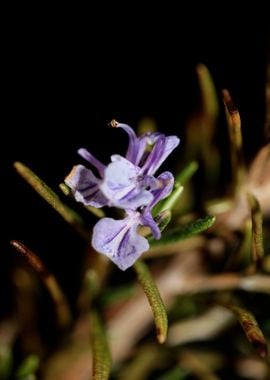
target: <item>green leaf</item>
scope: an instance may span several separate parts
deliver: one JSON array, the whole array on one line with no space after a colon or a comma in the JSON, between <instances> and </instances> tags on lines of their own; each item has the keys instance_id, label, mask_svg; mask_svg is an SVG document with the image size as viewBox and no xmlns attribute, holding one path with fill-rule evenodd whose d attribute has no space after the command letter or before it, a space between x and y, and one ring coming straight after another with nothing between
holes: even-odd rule
<instances>
[{"instance_id":1,"label":"green leaf","mask_svg":"<svg viewBox=\"0 0 270 380\"><path fill-rule=\"evenodd\" d=\"M159 240L151 240L151 246L161 245L165 245L189 238L192 236L202 232L210 227L214 224L216 218L213 216L207 216L207 217L200 219L198 219L194 221L183 226L177 227L163 234L161 239Z\"/></svg>"},{"instance_id":2,"label":"green leaf","mask_svg":"<svg viewBox=\"0 0 270 380\"><path fill-rule=\"evenodd\" d=\"M174 206L180 197L180 196L182 193L184 188L183 186L179 186L179 187L174 189L169 197L166 199L165 200L161 210L160 211L168 210L172 210Z\"/></svg>"},{"instance_id":3,"label":"green leaf","mask_svg":"<svg viewBox=\"0 0 270 380\"><path fill-rule=\"evenodd\" d=\"M162 232L167 226L171 220L171 211L169 210L165 210L161 212L160 212L156 218L155 216L155 221L159 227L160 231Z\"/></svg>"},{"instance_id":4,"label":"green leaf","mask_svg":"<svg viewBox=\"0 0 270 380\"><path fill-rule=\"evenodd\" d=\"M29 168L20 162L15 162L14 166L16 170L27 183L48 203L70 224L86 239L89 240L90 236L89 232L84 228L82 218L70 208L62 202L56 193L42 180Z\"/></svg>"},{"instance_id":5,"label":"green leaf","mask_svg":"<svg viewBox=\"0 0 270 380\"><path fill-rule=\"evenodd\" d=\"M211 75L207 67L202 64L197 65L197 72L200 89L202 100L202 106L204 114L211 120L215 120L218 114L219 108L218 100L214 83ZM210 139L214 131L214 126L210 130L210 125L208 126L207 137Z\"/></svg>"},{"instance_id":6,"label":"green leaf","mask_svg":"<svg viewBox=\"0 0 270 380\"><path fill-rule=\"evenodd\" d=\"M24 379L31 375L35 374L39 366L40 360L38 356L36 355L29 355L21 364L16 372L16 379Z\"/></svg>"},{"instance_id":7,"label":"green leaf","mask_svg":"<svg viewBox=\"0 0 270 380\"><path fill-rule=\"evenodd\" d=\"M198 169L199 165L198 165L197 161L191 161L191 162L187 164L184 168L175 178L175 182L176 184L183 185L189 181L190 179Z\"/></svg>"},{"instance_id":8,"label":"green leaf","mask_svg":"<svg viewBox=\"0 0 270 380\"><path fill-rule=\"evenodd\" d=\"M176 187L172 192L169 197L164 200L163 200L156 205L153 210L153 215L155 216L166 210L172 210L174 205L175 205L178 200L180 196L183 191L183 186L178 186L180 187Z\"/></svg>"},{"instance_id":9,"label":"green leaf","mask_svg":"<svg viewBox=\"0 0 270 380\"><path fill-rule=\"evenodd\" d=\"M137 274L139 283L140 283L145 293L153 312L156 328L157 338L160 343L164 343L166 339L167 335L168 326L168 322L166 310L158 289L150 272L148 268L144 262L139 259L133 266Z\"/></svg>"},{"instance_id":10,"label":"green leaf","mask_svg":"<svg viewBox=\"0 0 270 380\"><path fill-rule=\"evenodd\" d=\"M92 311L91 314L92 332L91 336L92 340L93 358L93 380L105 380L109 379L110 372L111 366L111 357L108 344L107 339L102 321L101 321L100 317L96 311Z\"/></svg>"},{"instance_id":11,"label":"green leaf","mask_svg":"<svg viewBox=\"0 0 270 380\"><path fill-rule=\"evenodd\" d=\"M153 214L154 216L165 210L173 210L184 189L183 185L189 180L196 171L198 168L198 164L196 161L192 161L176 176L175 181L174 189L173 190L169 197L161 201L155 206L153 210Z\"/></svg>"}]
</instances>

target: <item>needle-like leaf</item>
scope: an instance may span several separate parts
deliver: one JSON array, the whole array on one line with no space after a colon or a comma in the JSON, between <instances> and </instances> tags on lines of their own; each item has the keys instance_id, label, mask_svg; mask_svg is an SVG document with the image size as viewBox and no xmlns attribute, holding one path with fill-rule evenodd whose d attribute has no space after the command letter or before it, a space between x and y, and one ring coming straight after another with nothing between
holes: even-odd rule
<instances>
[{"instance_id":1,"label":"needle-like leaf","mask_svg":"<svg viewBox=\"0 0 270 380\"><path fill-rule=\"evenodd\" d=\"M84 227L81 217L70 208L62 202L56 193L42 180L29 168L21 162L15 162L14 166L16 170L29 185L45 200L70 224L86 239L88 240L90 239L90 235Z\"/></svg>"},{"instance_id":2,"label":"needle-like leaf","mask_svg":"<svg viewBox=\"0 0 270 380\"><path fill-rule=\"evenodd\" d=\"M71 321L71 314L66 298L53 274L49 272L40 258L32 251L22 243L16 240L12 240L10 243L28 262L31 266L38 274L46 287L54 303L57 317L60 326L64 328L69 326Z\"/></svg>"},{"instance_id":3,"label":"needle-like leaf","mask_svg":"<svg viewBox=\"0 0 270 380\"><path fill-rule=\"evenodd\" d=\"M146 264L142 261L138 260L133 266L136 272L138 277L138 281L139 281L145 293L153 312L156 328L157 338L160 343L164 343L166 339L167 335L168 323L166 310L158 289Z\"/></svg>"},{"instance_id":4,"label":"needle-like leaf","mask_svg":"<svg viewBox=\"0 0 270 380\"><path fill-rule=\"evenodd\" d=\"M110 372L111 366L111 357L107 340L102 321L101 321L100 317L96 311L91 311L92 337L93 361L93 380L105 380L109 379Z\"/></svg>"},{"instance_id":5,"label":"needle-like leaf","mask_svg":"<svg viewBox=\"0 0 270 380\"><path fill-rule=\"evenodd\" d=\"M262 263L262 261L264 254L263 240L262 219L262 215L259 202L255 196L251 194L248 194L248 199L251 210L252 230L252 243L253 261L256 267L256 268L260 268Z\"/></svg>"},{"instance_id":6,"label":"needle-like leaf","mask_svg":"<svg viewBox=\"0 0 270 380\"><path fill-rule=\"evenodd\" d=\"M215 217L213 216L207 216L207 217L200 219L198 219L194 221L183 226L177 227L167 232L163 233L162 238L159 240L151 240L151 246L163 245L167 245L182 240L186 239L201 232L202 232L207 229L213 225L215 221Z\"/></svg>"},{"instance_id":7,"label":"needle-like leaf","mask_svg":"<svg viewBox=\"0 0 270 380\"><path fill-rule=\"evenodd\" d=\"M221 305L232 311L238 320L242 327L249 341L252 345L258 354L262 357L266 357L268 352L267 348L267 344L263 334L255 318L252 313L245 309L236 305L229 303L221 303Z\"/></svg>"}]
</instances>

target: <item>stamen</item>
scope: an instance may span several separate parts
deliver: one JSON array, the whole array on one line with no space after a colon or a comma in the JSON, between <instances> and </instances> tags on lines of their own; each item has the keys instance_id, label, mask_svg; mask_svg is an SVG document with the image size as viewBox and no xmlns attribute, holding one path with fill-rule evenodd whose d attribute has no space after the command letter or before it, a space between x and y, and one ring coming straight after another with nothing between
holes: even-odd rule
<instances>
[{"instance_id":1,"label":"stamen","mask_svg":"<svg viewBox=\"0 0 270 380\"><path fill-rule=\"evenodd\" d=\"M114 128L117 128L119 124L116 120L117 119L112 119L110 123L108 125Z\"/></svg>"}]
</instances>

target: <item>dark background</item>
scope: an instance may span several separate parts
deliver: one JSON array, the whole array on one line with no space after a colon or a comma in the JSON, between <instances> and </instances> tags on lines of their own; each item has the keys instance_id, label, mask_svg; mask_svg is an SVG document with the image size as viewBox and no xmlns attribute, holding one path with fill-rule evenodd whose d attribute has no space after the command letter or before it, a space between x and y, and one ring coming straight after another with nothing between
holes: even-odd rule
<instances>
[{"instance_id":1,"label":"dark background","mask_svg":"<svg viewBox=\"0 0 270 380\"><path fill-rule=\"evenodd\" d=\"M81 161L75 152L83 145L101 159L107 160L112 152L124 152L127 140L123 134L107 127L108 122L113 118L135 127L142 117L149 116L155 119L160 131L178 134L184 144L184 126L186 120L198 103L198 90L194 66L201 62L206 64L213 75L218 93L225 87L230 90L241 112L246 153L251 157L262 143L265 106L264 90L267 47L267 34L265 28L249 24L236 28L228 18L224 26L217 17L197 20L192 12L188 14L162 14L158 17L152 12L146 14L142 8L137 16L132 9L126 11L125 17L110 15L110 11L98 14L98 22L94 12L88 14L88 19L83 21L60 14L54 20L37 17L18 28L13 28L15 22L7 27L4 56L3 119L2 124L0 162L2 212L0 272L1 284L0 289L3 311L7 310L10 303L10 295L5 284L10 284L10 269L19 258L9 246L9 239L20 239L38 253L56 274L61 284L70 294L72 300L76 294L79 276L81 240L43 200L31 190L15 172L11 164L18 159L28 165L55 190L73 165Z\"/></svg>"}]
</instances>

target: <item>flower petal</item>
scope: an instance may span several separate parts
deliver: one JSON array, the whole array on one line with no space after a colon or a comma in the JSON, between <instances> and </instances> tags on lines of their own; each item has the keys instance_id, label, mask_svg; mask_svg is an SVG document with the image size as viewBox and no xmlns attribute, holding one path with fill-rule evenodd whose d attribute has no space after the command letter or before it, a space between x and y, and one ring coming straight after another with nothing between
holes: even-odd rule
<instances>
[{"instance_id":1,"label":"flower petal","mask_svg":"<svg viewBox=\"0 0 270 380\"><path fill-rule=\"evenodd\" d=\"M106 166L93 156L89 151L84 148L80 148L78 151L78 154L95 167L98 171L101 177L103 177L103 174Z\"/></svg>"},{"instance_id":2,"label":"flower petal","mask_svg":"<svg viewBox=\"0 0 270 380\"><path fill-rule=\"evenodd\" d=\"M155 239L160 239L161 235L160 229L159 228L157 224L154 220L152 216L150 208L146 208L141 215L140 220L140 224L144 226L148 226L150 228L153 235Z\"/></svg>"},{"instance_id":3,"label":"flower petal","mask_svg":"<svg viewBox=\"0 0 270 380\"><path fill-rule=\"evenodd\" d=\"M172 173L168 171L161 173L157 178L157 179L162 185L157 189L153 191L152 192L153 196L154 196L153 200L149 206L149 208L151 208L156 205L159 201L164 199L169 196L173 189L174 183L174 177Z\"/></svg>"},{"instance_id":4,"label":"flower petal","mask_svg":"<svg viewBox=\"0 0 270 380\"><path fill-rule=\"evenodd\" d=\"M88 169L82 165L78 165L73 167L73 168L69 175L66 177L64 182L70 187L75 198L79 202L81 202L85 205L90 205L94 207L99 208L105 206L108 202L108 200L103 194L100 190L100 179L96 178L92 171Z\"/></svg>"},{"instance_id":5,"label":"flower petal","mask_svg":"<svg viewBox=\"0 0 270 380\"><path fill-rule=\"evenodd\" d=\"M93 230L92 245L95 250L107 256L123 271L133 265L143 252L147 251L149 247L148 241L137 233L137 228L139 223L137 214L136 216L129 216L122 220L115 220L111 218L103 218L96 224Z\"/></svg>"},{"instance_id":6,"label":"flower petal","mask_svg":"<svg viewBox=\"0 0 270 380\"><path fill-rule=\"evenodd\" d=\"M139 175L140 171L140 168L134 165L126 159L118 155L114 155L112 158L112 163L105 169L104 176L104 180L101 186L102 191L109 201L110 205L131 210L135 210L139 207L147 205L153 200L153 196L150 191L146 190L143 181L142 182Z\"/></svg>"},{"instance_id":7,"label":"flower petal","mask_svg":"<svg viewBox=\"0 0 270 380\"><path fill-rule=\"evenodd\" d=\"M163 173L156 178L159 183L159 188L152 191L154 197L152 201L143 211L140 218L140 224L150 227L152 233L155 239L160 239L161 235L160 229L157 224L153 218L151 213L151 209L161 200L167 197L171 192L173 188L174 183L174 179L173 174L167 171Z\"/></svg>"},{"instance_id":8,"label":"flower petal","mask_svg":"<svg viewBox=\"0 0 270 380\"><path fill-rule=\"evenodd\" d=\"M166 137L165 135L161 134L160 134L155 135L155 144L146 161L144 164L143 168L143 172L152 175L158 170L161 165L169 155L177 146L179 144L180 140L177 136L170 136Z\"/></svg>"}]
</instances>

